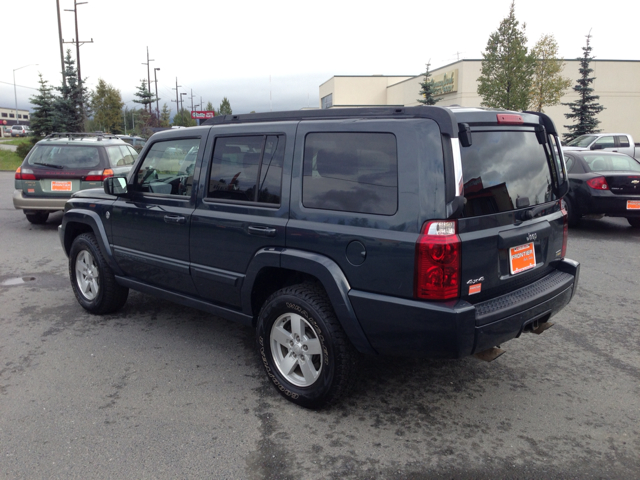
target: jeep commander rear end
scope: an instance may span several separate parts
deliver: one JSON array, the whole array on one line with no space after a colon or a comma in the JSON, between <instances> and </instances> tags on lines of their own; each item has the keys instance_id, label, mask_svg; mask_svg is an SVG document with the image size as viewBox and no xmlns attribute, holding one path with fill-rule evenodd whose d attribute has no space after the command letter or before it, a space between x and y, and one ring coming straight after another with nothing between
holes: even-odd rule
<instances>
[{"instance_id":1,"label":"jeep commander rear end","mask_svg":"<svg viewBox=\"0 0 640 480\"><path fill-rule=\"evenodd\" d=\"M255 327L259 354L267 374L280 393L301 406L316 408L336 401L351 386L357 353L457 358L475 354L490 360L502 352L495 347L528 331L540 333L551 325L549 319L569 303L577 288L579 264L566 258L567 217L561 202L569 184L555 126L545 114L442 107L409 107L287 112L218 117L201 126L156 134L150 139L127 178L107 178L103 189L78 192L67 204L59 235L69 258L72 287L81 306L95 313L107 313L124 306L129 287L191 306Z\"/></svg>"}]
</instances>

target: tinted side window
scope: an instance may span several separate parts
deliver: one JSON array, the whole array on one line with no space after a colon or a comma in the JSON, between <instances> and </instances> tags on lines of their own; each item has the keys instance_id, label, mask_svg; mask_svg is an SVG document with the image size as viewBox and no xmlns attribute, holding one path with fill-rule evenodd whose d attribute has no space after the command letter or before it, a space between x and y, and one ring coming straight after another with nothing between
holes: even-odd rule
<instances>
[{"instance_id":1,"label":"tinted side window","mask_svg":"<svg viewBox=\"0 0 640 480\"><path fill-rule=\"evenodd\" d=\"M273 135L269 136L259 135L252 136L220 137L216 141L209 179L208 198L279 204L280 200L285 137Z\"/></svg>"},{"instance_id":2,"label":"tinted side window","mask_svg":"<svg viewBox=\"0 0 640 480\"><path fill-rule=\"evenodd\" d=\"M302 199L305 207L312 208L385 215L392 215L397 211L398 199L398 179L396 137L389 133L352 133L312 133L307 135L305 140Z\"/></svg>"}]
</instances>

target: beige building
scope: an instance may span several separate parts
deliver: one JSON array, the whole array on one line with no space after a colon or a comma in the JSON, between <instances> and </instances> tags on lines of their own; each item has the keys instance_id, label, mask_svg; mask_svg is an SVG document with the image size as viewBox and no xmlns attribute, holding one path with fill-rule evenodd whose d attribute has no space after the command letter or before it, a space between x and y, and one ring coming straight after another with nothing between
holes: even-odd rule
<instances>
[{"instance_id":1,"label":"beige building","mask_svg":"<svg viewBox=\"0 0 640 480\"><path fill-rule=\"evenodd\" d=\"M590 65L595 79L593 86L595 94L600 96L598 102L606 108L597 116L601 123L599 127L604 132L630 133L636 142L640 142L640 123L638 112L640 112L640 60L592 60ZM419 105L420 83L424 81L424 75L405 75L397 76L376 75L372 76L334 76L319 86L320 108L332 108L362 106L410 106ZM478 80L481 68L481 60L461 60L431 72L440 100L437 106L458 105L470 107L479 107L482 101L477 92ZM562 98L561 102L573 102L578 98L572 88L579 77L580 60L566 60L563 75L571 80L571 86ZM564 126L571 123L563 116L570 111L566 106L559 105L543 109L552 119L561 133L568 131Z\"/></svg>"}]
</instances>

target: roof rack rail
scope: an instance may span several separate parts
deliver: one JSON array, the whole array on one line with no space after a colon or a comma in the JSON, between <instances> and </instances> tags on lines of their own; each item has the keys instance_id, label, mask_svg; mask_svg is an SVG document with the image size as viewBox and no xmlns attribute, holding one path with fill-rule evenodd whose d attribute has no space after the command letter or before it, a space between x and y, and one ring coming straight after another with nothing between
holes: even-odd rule
<instances>
[{"instance_id":1,"label":"roof rack rail","mask_svg":"<svg viewBox=\"0 0 640 480\"><path fill-rule=\"evenodd\" d=\"M78 132L55 132L46 136L45 139L56 138L69 138L70 140L77 139L81 140L85 138L97 138L99 142L104 139L118 139L117 135L107 133L99 132L82 133Z\"/></svg>"}]
</instances>

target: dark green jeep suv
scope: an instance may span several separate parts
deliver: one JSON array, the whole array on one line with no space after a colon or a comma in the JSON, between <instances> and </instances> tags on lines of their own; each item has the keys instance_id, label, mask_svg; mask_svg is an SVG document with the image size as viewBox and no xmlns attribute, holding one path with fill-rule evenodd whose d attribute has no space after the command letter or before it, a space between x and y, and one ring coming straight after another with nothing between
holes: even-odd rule
<instances>
[{"instance_id":1,"label":"dark green jeep suv","mask_svg":"<svg viewBox=\"0 0 640 480\"><path fill-rule=\"evenodd\" d=\"M337 400L352 386L358 353L458 358L475 354L490 360L502 352L496 347L527 332L542 332L551 325L549 320L570 302L577 288L579 264L566 258L567 216L561 203L569 183L554 123L544 114L423 106L402 108L345 109L225 116L206 121L204 126L158 133L150 139L127 178L107 178L103 190L84 190L73 195L66 205L59 236L69 259L71 286L80 305L96 314L116 311L125 304L129 288L155 295L255 328L258 352L269 379L283 396L300 405L314 409Z\"/></svg>"}]
</instances>

